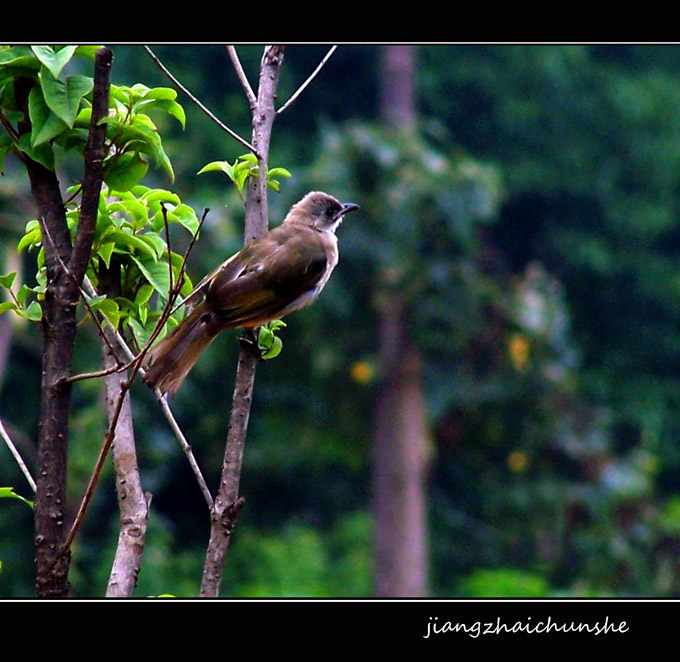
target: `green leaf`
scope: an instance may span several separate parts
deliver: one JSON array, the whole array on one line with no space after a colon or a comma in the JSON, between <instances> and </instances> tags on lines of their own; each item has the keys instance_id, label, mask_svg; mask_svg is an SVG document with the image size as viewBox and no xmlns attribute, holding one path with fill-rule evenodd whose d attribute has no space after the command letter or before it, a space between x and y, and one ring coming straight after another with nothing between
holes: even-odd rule
<instances>
[{"instance_id":1,"label":"green leaf","mask_svg":"<svg viewBox=\"0 0 680 662\"><path fill-rule=\"evenodd\" d=\"M45 101L43 93L39 86L35 86L31 91L29 95L29 113L32 128L31 135L31 143L34 148L47 142L65 131L69 128L65 122L52 112Z\"/></svg>"},{"instance_id":2,"label":"green leaf","mask_svg":"<svg viewBox=\"0 0 680 662\"><path fill-rule=\"evenodd\" d=\"M4 302L0 303L0 314L1 314L9 310L17 310L17 305L13 302Z\"/></svg>"},{"instance_id":3,"label":"green leaf","mask_svg":"<svg viewBox=\"0 0 680 662\"><path fill-rule=\"evenodd\" d=\"M146 279L163 298L167 298L169 289L169 269L167 264L163 262L140 259L133 255L132 258L135 262Z\"/></svg>"},{"instance_id":4,"label":"green leaf","mask_svg":"<svg viewBox=\"0 0 680 662\"><path fill-rule=\"evenodd\" d=\"M121 212L132 220L132 223L135 230L139 230L148 224L148 210L143 202L138 201L130 191L124 191L121 196L121 200L111 203L108 208L108 213Z\"/></svg>"},{"instance_id":5,"label":"green leaf","mask_svg":"<svg viewBox=\"0 0 680 662\"><path fill-rule=\"evenodd\" d=\"M21 306L24 306L29 296L34 293L32 288L25 284L23 284L20 288L16 295L17 300Z\"/></svg>"},{"instance_id":6,"label":"green leaf","mask_svg":"<svg viewBox=\"0 0 680 662\"><path fill-rule=\"evenodd\" d=\"M92 297L87 296L87 301L90 306L93 310L97 310L98 306L106 299L106 295L97 295Z\"/></svg>"},{"instance_id":7,"label":"green leaf","mask_svg":"<svg viewBox=\"0 0 680 662\"><path fill-rule=\"evenodd\" d=\"M47 70L42 70L40 77L41 83L46 103L51 110L71 128L74 124L79 110L82 98L92 90L93 84L92 78L78 75L69 76L64 79L56 78Z\"/></svg>"},{"instance_id":8,"label":"green leaf","mask_svg":"<svg viewBox=\"0 0 680 662\"><path fill-rule=\"evenodd\" d=\"M172 205L166 205L167 218L169 223L175 222L180 224L187 229L193 234L197 230L199 222L194 210L189 206L184 204L180 204L176 206ZM155 231L160 232L163 227L163 212L158 204L158 208L154 216L152 224Z\"/></svg>"},{"instance_id":9,"label":"green leaf","mask_svg":"<svg viewBox=\"0 0 680 662\"><path fill-rule=\"evenodd\" d=\"M262 353L261 355L264 360L269 360L274 358L279 355L282 350L282 340L278 336L274 336L272 344L270 348Z\"/></svg>"},{"instance_id":10,"label":"green leaf","mask_svg":"<svg viewBox=\"0 0 680 662\"><path fill-rule=\"evenodd\" d=\"M51 146L47 143L42 144L34 147L31 143L31 134L25 134L20 137L17 145L20 151L24 152L35 161L41 164L49 170L54 172L55 166L55 157Z\"/></svg>"},{"instance_id":11,"label":"green leaf","mask_svg":"<svg viewBox=\"0 0 680 662\"><path fill-rule=\"evenodd\" d=\"M161 109L179 121L184 130L186 123L186 117L184 109L178 102L171 100L159 100L153 104L153 107Z\"/></svg>"},{"instance_id":12,"label":"green leaf","mask_svg":"<svg viewBox=\"0 0 680 662\"><path fill-rule=\"evenodd\" d=\"M109 298L104 298L104 300L99 303L96 309L103 314L113 327L117 328L119 324L121 316L120 310L117 302Z\"/></svg>"},{"instance_id":13,"label":"green leaf","mask_svg":"<svg viewBox=\"0 0 680 662\"><path fill-rule=\"evenodd\" d=\"M107 268L111 267L110 266L110 262L111 256L115 247L115 242L107 242L99 247L97 253L103 260Z\"/></svg>"},{"instance_id":14,"label":"green leaf","mask_svg":"<svg viewBox=\"0 0 680 662\"><path fill-rule=\"evenodd\" d=\"M63 68L68 62L76 51L77 46L64 46L57 50L48 45L39 45L37 46L31 46L31 49L38 59L50 72L54 78L59 78L61 72Z\"/></svg>"},{"instance_id":15,"label":"green leaf","mask_svg":"<svg viewBox=\"0 0 680 662\"><path fill-rule=\"evenodd\" d=\"M227 161L215 161L205 165L197 174L202 174L206 172L219 171L224 172L230 179L230 180L234 181L234 167L230 165Z\"/></svg>"},{"instance_id":16,"label":"green leaf","mask_svg":"<svg viewBox=\"0 0 680 662\"><path fill-rule=\"evenodd\" d=\"M180 199L178 195L164 189L149 189L141 196L145 202L154 208L151 203L169 202L176 205L180 203Z\"/></svg>"},{"instance_id":17,"label":"green leaf","mask_svg":"<svg viewBox=\"0 0 680 662\"><path fill-rule=\"evenodd\" d=\"M131 317L127 320L129 325L132 330L139 347L143 347L148 341L154 331L155 323L151 322L146 324L142 324L137 320Z\"/></svg>"},{"instance_id":18,"label":"green leaf","mask_svg":"<svg viewBox=\"0 0 680 662\"><path fill-rule=\"evenodd\" d=\"M126 152L113 159L111 167L104 176L104 180L111 190L115 192L124 192L128 191L140 182L145 175L148 169L148 165L146 161L142 159L137 152Z\"/></svg>"},{"instance_id":19,"label":"green leaf","mask_svg":"<svg viewBox=\"0 0 680 662\"><path fill-rule=\"evenodd\" d=\"M0 276L0 286L10 289L16 277L17 273L15 272L11 272L3 276Z\"/></svg>"},{"instance_id":20,"label":"green leaf","mask_svg":"<svg viewBox=\"0 0 680 662\"><path fill-rule=\"evenodd\" d=\"M83 57L92 60L94 60L96 52L102 46L98 45L81 45L76 48L75 55Z\"/></svg>"},{"instance_id":21,"label":"green leaf","mask_svg":"<svg viewBox=\"0 0 680 662\"><path fill-rule=\"evenodd\" d=\"M161 237L154 233L143 234L137 235L138 239L146 243L154 252L156 258L162 257L166 249L165 241Z\"/></svg>"},{"instance_id":22,"label":"green leaf","mask_svg":"<svg viewBox=\"0 0 680 662\"><path fill-rule=\"evenodd\" d=\"M25 310L17 309L17 313L21 316L32 321L40 321L42 318L42 309L40 305L37 301L33 301Z\"/></svg>"},{"instance_id":23,"label":"green leaf","mask_svg":"<svg viewBox=\"0 0 680 662\"><path fill-rule=\"evenodd\" d=\"M267 175L269 177L280 177L289 178L293 175L286 169L281 167L275 167L268 170Z\"/></svg>"},{"instance_id":24,"label":"green leaf","mask_svg":"<svg viewBox=\"0 0 680 662\"><path fill-rule=\"evenodd\" d=\"M147 283L142 284L137 293L134 301L137 306L141 306L147 303L154 291L153 285Z\"/></svg>"},{"instance_id":25,"label":"green leaf","mask_svg":"<svg viewBox=\"0 0 680 662\"><path fill-rule=\"evenodd\" d=\"M161 100L166 99L173 100L177 98L177 92L173 88L161 87L150 89L142 98L142 100Z\"/></svg>"},{"instance_id":26,"label":"green leaf","mask_svg":"<svg viewBox=\"0 0 680 662\"><path fill-rule=\"evenodd\" d=\"M140 152L153 157L156 163L157 167L162 167L167 173L171 180L174 180L174 173L170 162L163 149L161 139L155 126L151 119L147 115L139 114L135 116L133 126L122 125L116 143L124 146L125 150Z\"/></svg>"},{"instance_id":27,"label":"green leaf","mask_svg":"<svg viewBox=\"0 0 680 662\"><path fill-rule=\"evenodd\" d=\"M28 500L14 492L14 488L10 487L0 487L0 498L13 498L21 501L33 508L33 501Z\"/></svg>"},{"instance_id":28,"label":"green leaf","mask_svg":"<svg viewBox=\"0 0 680 662\"><path fill-rule=\"evenodd\" d=\"M30 47L18 45L6 49L0 50L0 68L6 67L35 69L37 72L39 65Z\"/></svg>"},{"instance_id":29,"label":"green leaf","mask_svg":"<svg viewBox=\"0 0 680 662\"><path fill-rule=\"evenodd\" d=\"M156 108L165 111L179 121L184 129L186 119L184 110L180 104L175 101L177 94L175 90L171 88L166 88L154 88L147 91L133 106L133 112L139 112L143 107L145 114L148 108Z\"/></svg>"},{"instance_id":30,"label":"green leaf","mask_svg":"<svg viewBox=\"0 0 680 662\"><path fill-rule=\"evenodd\" d=\"M115 230L106 234L107 239L115 242L119 247L137 250L144 253L154 261L157 260L156 252L148 243L144 241L139 237L128 233L122 230Z\"/></svg>"},{"instance_id":31,"label":"green leaf","mask_svg":"<svg viewBox=\"0 0 680 662\"><path fill-rule=\"evenodd\" d=\"M260 327L258 338L258 346L261 356L265 360L269 360L274 358L279 355L282 350L282 341L279 337L275 335L276 331L286 326L285 322L279 320L275 320Z\"/></svg>"}]
</instances>

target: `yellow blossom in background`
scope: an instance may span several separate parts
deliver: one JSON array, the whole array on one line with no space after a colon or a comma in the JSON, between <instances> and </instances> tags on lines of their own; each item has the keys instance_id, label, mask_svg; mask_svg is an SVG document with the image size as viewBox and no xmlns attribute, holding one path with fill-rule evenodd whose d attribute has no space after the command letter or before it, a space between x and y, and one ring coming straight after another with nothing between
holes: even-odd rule
<instances>
[{"instance_id":1,"label":"yellow blossom in background","mask_svg":"<svg viewBox=\"0 0 680 662\"><path fill-rule=\"evenodd\" d=\"M529 463L529 458L527 454L521 451L513 451L508 455L507 462L509 469L514 473L522 473L527 470Z\"/></svg>"},{"instance_id":2,"label":"yellow blossom in background","mask_svg":"<svg viewBox=\"0 0 680 662\"><path fill-rule=\"evenodd\" d=\"M529 360L530 342L527 336L522 333L514 333L509 337L508 349L511 361L515 369L520 372L526 371L529 365Z\"/></svg>"},{"instance_id":3,"label":"yellow blossom in background","mask_svg":"<svg viewBox=\"0 0 680 662\"><path fill-rule=\"evenodd\" d=\"M360 384L367 384L373 380L375 372L373 366L366 361L357 361L351 366L350 373L353 380Z\"/></svg>"}]
</instances>

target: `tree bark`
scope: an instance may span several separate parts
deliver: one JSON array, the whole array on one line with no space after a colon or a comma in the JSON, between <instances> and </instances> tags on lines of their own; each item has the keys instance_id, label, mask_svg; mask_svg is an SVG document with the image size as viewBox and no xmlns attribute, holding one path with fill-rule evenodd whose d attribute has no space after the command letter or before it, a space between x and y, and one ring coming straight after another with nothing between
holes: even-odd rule
<instances>
[{"instance_id":1,"label":"tree bark","mask_svg":"<svg viewBox=\"0 0 680 662\"><path fill-rule=\"evenodd\" d=\"M106 597L131 597L137 584L143 553L148 520L151 495L144 493L138 467L130 394L125 388L129 373L113 372L105 377L105 393L108 416L110 426L115 416L118 400L125 391L123 402L115 424L115 433L112 445L112 454L119 510L120 527L117 547L106 591ZM110 268L103 267L99 275L99 292L111 299L121 295L121 272L119 263L113 258ZM111 349L116 346L115 334L108 324L103 331L108 341L101 339L104 369L119 365Z\"/></svg>"},{"instance_id":2,"label":"tree bark","mask_svg":"<svg viewBox=\"0 0 680 662\"><path fill-rule=\"evenodd\" d=\"M407 323L407 302L402 299L402 292L390 282L386 274L378 297L380 322L379 335L381 354L382 380L374 414L372 469L373 499L375 530L375 593L381 597L411 597L426 596L428 591L426 502L425 489L429 442L429 432L423 393L420 352L409 338ZM414 73L414 48L407 46L385 46L382 52L381 73L381 119L385 126L408 134L415 128Z\"/></svg>"},{"instance_id":3,"label":"tree bark","mask_svg":"<svg viewBox=\"0 0 680 662\"><path fill-rule=\"evenodd\" d=\"M106 597L131 597L136 586L141 566L149 512L150 494L145 494L142 488L137 459L129 389L125 394L122 407L116 424L112 452L119 509L120 528L116 552L106 592ZM123 389L128 374L115 372L105 377L107 410L111 419L114 409ZM107 344L102 341L105 368L117 365ZM112 346L115 339L111 333L108 338Z\"/></svg>"}]
</instances>

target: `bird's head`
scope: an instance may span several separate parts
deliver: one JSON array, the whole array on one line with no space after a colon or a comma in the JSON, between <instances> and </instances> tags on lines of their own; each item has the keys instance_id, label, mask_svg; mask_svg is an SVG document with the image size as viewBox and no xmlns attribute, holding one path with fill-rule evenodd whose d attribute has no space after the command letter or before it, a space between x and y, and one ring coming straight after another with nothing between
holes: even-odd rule
<instances>
[{"instance_id":1,"label":"bird's head","mask_svg":"<svg viewBox=\"0 0 680 662\"><path fill-rule=\"evenodd\" d=\"M292 207L286 219L290 223L300 223L314 227L322 231L329 231L334 232L346 213L359 209L359 206L353 203L341 203L334 197L322 192L315 191L309 193Z\"/></svg>"}]
</instances>

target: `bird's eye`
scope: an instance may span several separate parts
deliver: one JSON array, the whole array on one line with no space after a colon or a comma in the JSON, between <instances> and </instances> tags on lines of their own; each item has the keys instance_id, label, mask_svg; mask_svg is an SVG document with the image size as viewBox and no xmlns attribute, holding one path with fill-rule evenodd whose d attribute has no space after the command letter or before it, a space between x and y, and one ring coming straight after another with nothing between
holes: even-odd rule
<instances>
[{"instance_id":1,"label":"bird's eye","mask_svg":"<svg viewBox=\"0 0 680 662\"><path fill-rule=\"evenodd\" d=\"M329 218L333 217L335 213L335 210L329 207L325 211L325 215Z\"/></svg>"}]
</instances>

